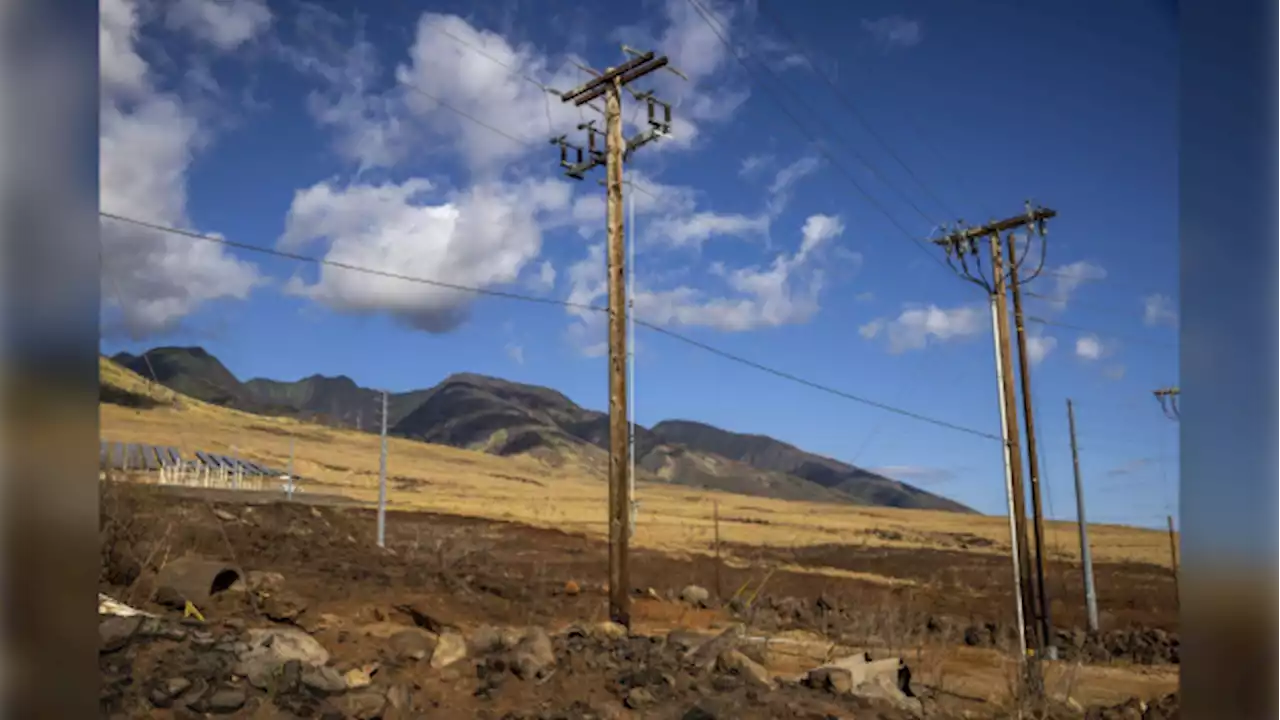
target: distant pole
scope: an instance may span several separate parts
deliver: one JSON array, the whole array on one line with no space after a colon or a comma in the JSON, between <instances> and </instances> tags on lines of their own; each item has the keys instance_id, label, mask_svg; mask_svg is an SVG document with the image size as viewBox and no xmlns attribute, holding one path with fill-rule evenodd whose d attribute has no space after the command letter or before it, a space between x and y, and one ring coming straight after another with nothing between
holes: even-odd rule
<instances>
[{"instance_id":1,"label":"distant pole","mask_svg":"<svg viewBox=\"0 0 1280 720\"><path fill-rule=\"evenodd\" d=\"M377 543L379 547L385 547L386 482L387 458L387 394L385 390L381 393L381 438L378 509L377 522Z\"/></svg>"},{"instance_id":2,"label":"distant pole","mask_svg":"<svg viewBox=\"0 0 1280 720\"><path fill-rule=\"evenodd\" d=\"M714 576L717 601L722 597L721 570L720 531L720 527L718 507L718 499L713 504L714 542L715 572Z\"/></svg>"},{"instance_id":3,"label":"distant pole","mask_svg":"<svg viewBox=\"0 0 1280 720\"><path fill-rule=\"evenodd\" d=\"M240 490L240 474L239 470L240 466L238 453L238 449L234 445L232 448L232 460L233 466L231 470L233 486L236 490Z\"/></svg>"},{"instance_id":4,"label":"distant pole","mask_svg":"<svg viewBox=\"0 0 1280 720\"><path fill-rule=\"evenodd\" d=\"M290 452L287 472L286 489L288 499L292 500L294 487L294 466L295 444L295 439L291 434L290 439Z\"/></svg>"},{"instance_id":5,"label":"distant pole","mask_svg":"<svg viewBox=\"0 0 1280 720\"><path fill-rule=\"evenodd\" d=\"M1075 487L1085 596L1089 630L1096 633L1099 627L1096 593L1084 501L1072 400L1068 398L1066 402L1067 408Z\"/></svg>"},{"instance_id":6,"label":"distant pole","mask_svg":"<svg viewBox=\"0 0 1280 720\"><path fill-rule=\"evenodd\" d=\"M1171 515L1167 515L1167 520L1170 545L1175 597L1175 602L1176 606L1180 607L1179 577L1179 568L1178 551L1176 535L1173 519Z\"/></svg>"}]
</instances>

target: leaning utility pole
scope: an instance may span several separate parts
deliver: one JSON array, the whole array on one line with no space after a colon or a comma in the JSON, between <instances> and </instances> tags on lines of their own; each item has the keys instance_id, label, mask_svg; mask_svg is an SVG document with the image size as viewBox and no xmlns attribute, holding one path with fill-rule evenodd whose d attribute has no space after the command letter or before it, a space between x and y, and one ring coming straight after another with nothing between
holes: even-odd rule
<instances>
[{"instance_id":1,"label":"leaning utility pole","mask_svg":"<svg viewBox=\"0 0 1280 720\"><path fill-rule=\"evenodd\" d=\"M1043 513L1038 452L1034 420L1031 378L1019 275L1020 261L1017 256L1015 237L1011 232L1008 236L1009 274L1019 359L1021 391L1032 502L1033 533L1036 569L1036 588L1041 644L1050 659L1056 659L1056 651L1050 618L1050 602L1045 588L1046 548L1044 540ZM1026 249L1030 251L1030 236Z\"/></svg>"},{"instance_id":2,"label":"leaning utility pole","mask_svg":"<svg viewBox=\"0 0 1280 720\"><path fill-rule=\"evenodd\" d=\"M602 96L606 99L604 113L606 123L603 152L597 149L594 121L582 123L577 128L587 132L588 147L584 158L584 148L568 143L563 135L550 141L560 147L562 165L569 177L581 180L590 169L603 164L606 168L609 373L609 598L610 620L630 628L630 586L628 560L631 507L629 479L629 420L627 410L627 320L623 205L623 162L638 148L670 133L671 106L656 100L651 92L631 94L648 104L649 129L628 140L624 138L621 106L623 89L630 83L668 65L667 56L656 57L653 52L640 53L624 48L632 59L601 73L590 71L595 77L577 88L561 94L561 100L581 107ZM576 152L576 162L569 162L569 150ZM660 120L655 113L659 108L663 113Z\"/></svg>"},{"instance_id":3,"label":"leaning utility pole","mask_svg":"<svg viewBox=\"0 0 1280 720\"><path fill-rule=\"evenodd\" d=\"M1078 452L1073 406L1072 399L1066 400L1068 418L1078 519L1084 589L1089 630L1097 633L1099 625L1096 594L1088 533Z\"/></svg>"},{"instance_id":4,"label":"leaning utility pole","mask_svg":"<svg viewBox=\"0 0 1280 720\"><path fill-rule=\"evenodd\" d=\"M1153 393L1159 402L1162 410L1166 416L1175 421L1180 420L1180 410L1178 406L1178 398L1180 394L1180 389L1175 386L1155 390Z\"/></svg>"},{"instance_id":5,"label":"leaning utility pole","mask_svg":"<svg viewBox=\"0 0 1280 720\"><path fill-rule=\"evenodd\" d=\"M1015 278L1019 259L1012 252L1009 260L1010 268L1006 271L1002 237L1003 233L1021 228L1034 229L1043 241L1046 221L1057 215L1052 209L1032 208L1028 202L1026 214L976 227L951 228L942 238L933 241L945 248L948 264L965 279L982 287L991 299L997 356L997 373L1002 412L1002 427L1006 450L1006 473L1008 478L1011 512L1011 543L1018 577L1016 593L1019 597L1023 638L1034 638L1036 647L1033 651L1024 641L1023 655L1026 662L1027 680L1033 694L1043 694L1043 681L1039 661L1049 640L1039 619L1044 615L1036 601L1035 585L1032 581L1032 563L1027 545L1025 489L1023 485L1022 458L1017 422L1017 398L1010 372L1013 366L1010 340L1006 282ZM982 269L980 239L988 239L992 277L988 279ZM1038 268L1031 278L1038 275L1042 268Z\"/></svg>"},{"instance_id":6,"label":"leaning utility pole","mask_svg":"<svg viewBox=\"0 0 1280 720\"><path fill-rule=\"evenodd\" d=\"M377 521L377 545L385 548L385 521L387 494L386 490L387 458L387 418L388 396L384 389L381 393L381 411L380 415L381 437L379 476L379 487Z\"/></svg>"}]
</instances>

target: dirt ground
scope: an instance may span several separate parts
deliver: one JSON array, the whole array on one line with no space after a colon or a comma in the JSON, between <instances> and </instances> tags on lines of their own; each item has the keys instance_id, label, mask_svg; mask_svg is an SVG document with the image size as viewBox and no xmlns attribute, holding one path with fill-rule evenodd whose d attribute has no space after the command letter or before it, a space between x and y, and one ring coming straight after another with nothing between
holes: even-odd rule
<instances>
[{"instance_id":1,"label":"dirt ground","mask_svg":"<svg viewBox=\"0 0 1280 720\"><path fill-rule=\"evenodd\" d=\"M607 546L596 539L560 531L428 513L388 513L385 549L376 548L374 511L343 499L309 497L306 504L254 493L183 490L108 482L102 497L103 594L176 622L182 613L161 604L154 577L168 562L191 555L225 561L240 570L279 573L290 608L275 611L251 593L214 595L192 640L161 639L102 654L104 712L119 717L195 717L193 710L157 700L155 683L177 677L205 677L197 682L236 682L230 669L190 649L215 643L201 633L237 635L255 627L302 626L328 649L338 670L370 670L385 707L376 711L352 706L362 695L347 694L340 703L277 687L265 695L252 691L231 713L247 717L392 717L446 717L899 718L902 709L818 691L790 681L764 690L734 674L690 675L680 670L666 649L675 633L702 630L712 635L741 622L749 634L798 633L905 659L923 712L930 717L1008 717L1016 663L1003 650L1015 632L1005 620L1012 605L1009 560L977 553L832 546L786 549L734 548L747 567L718 564L710 556L675 557L650 551L633 551L630 568L634 594L631 637L602 639L564 631L606 621ZM1176 617L1171 579L1164 568L1131 564L1096 566L1104 633L1088 639L1081 631L1079 568L1054 564L1049 587L1067 661L1046 664L1046 686L1068 709L1065 717L1082 717L1087 707L1158 698L1177 690ZM539 627L551 633L556 661L551 675L527 682L512 678L504 661L473 651L467 661L439 669L389 658L387 637L369 627L455 627L472 637L484 627ZM687 585L705 586L710 597L705 602L682 602L679 594ZM902 581L889 583L859 579L858 572ZM233 697L234 686L200 699Z\"/></svg>"}]
</instances>

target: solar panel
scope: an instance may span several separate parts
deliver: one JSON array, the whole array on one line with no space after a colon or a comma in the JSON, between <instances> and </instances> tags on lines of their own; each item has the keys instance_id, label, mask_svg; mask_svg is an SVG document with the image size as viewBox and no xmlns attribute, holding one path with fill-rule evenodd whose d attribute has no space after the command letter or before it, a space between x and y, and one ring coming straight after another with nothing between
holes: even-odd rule
<instances>
[{"instance_id":1,"label":"solar panel","mask_svg":"<svg viewBox=\"0 0 1280 720\"><path fill-rule=\"evenodd\" d=\"M147 470L157 470L160 466L156 453L156 449L152 446L148 445L141 445L140 450L141 456Z\"/></svg>"},{"instance_id":2,"label":"solar panel","mask_svg":"<svg viewBox=\"0 0 1280 720\"><path fill-rule=\"evenodd\" d=\"M202 451L196 451L196 456L200 463L208 467L214 467L215 465L213 461L209 456L209 455Z\"/></svg>"},{"instance_id":3,"label":"solar panel","mask_svg":"<svg viewBox=\"0 0 1280 720\"><path fill-rule=\"evenodd\" d=\"M174 465L181 465L183 460L179 451L173 447L166 448L170 459Z\"/></svg>"}]
</instances>

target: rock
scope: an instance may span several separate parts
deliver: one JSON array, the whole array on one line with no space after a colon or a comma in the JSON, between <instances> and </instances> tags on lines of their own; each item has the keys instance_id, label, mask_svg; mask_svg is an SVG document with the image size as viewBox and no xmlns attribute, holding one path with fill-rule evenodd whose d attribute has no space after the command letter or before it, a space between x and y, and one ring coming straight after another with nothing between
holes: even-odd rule
<instances>
[{"instance_id":1,"label":"rock","mask_svg":"<svg viewBox=\"0 0 1280 720\"><path fill-rule=\"evenodd\" d=\"M293 622L294 624L311 634L316 634L322 632L341 626L342 622L341 618L335 615L327 613L306 613Z\"/></svg>"},{"instance_id":2,"label":"rock","mask_svg":"<svg viewBox=\"0 0 1280 720\"><path fill-rule=\"evenodd\" d=\"M983 639L982 634L976 626L969 626L964 630L963 637L964 643L968 646L974 647L982 645Z\"/></svg>"},{"instance_id":3,"label":"rock","mask_svg":"<svg viewBox=\"0 0 1280 720\"><path fill-rule=\"evenodd\" d=\"M303 631L290 628L270 628L266 629L252 629L248 631L247 649L239 655L234 673L246 677L255 687L264 688L270 686L278 669L290 660L297 660L303 666L325 665L329 660L329 653L321 644Z\"/></svg>"},{"instance_id":4,"label":"rock","mask_svg":"<svg viewBox=\"0 0 1280 720\"><path fill-rule=\"evenodd\" d=\"M203 704L208 712L216 714L232 713L243 707L247 700L246 693L241 688L225 687L217 690L205 700Z\"/></svg>"},{"instance_id":5,"label":"rock","mask_svg":"<svg viewBox=\"0 0 1280 720\"><path fill-rule=\"evenodd\" d=\"M371 690L367 690L346 695L341 698L338 704L346 715L354 720L373 720L382 716L385 711L387 704L386 698L382 693Z\"/></svg>"},{"instance_id":6,"label":"rock","mask_svg":"<svg viewBox=\"0 0 1280 720\"><path fill-rule=\"evenodd\" d=\"M864 698L879 700L916 715L921 714L923 709L919 700L904 693L895 680L887 675L880 674L867 681L856 686L851 690L851 694Z\"/></svg>"},{"instance_id":7,"label":"rock","mask_svg":"<svg viewBox=\"0 0 1280 720\"><path fill-rule=\"evenodd\" d=\"M564 592L566 596L577 596L581 591L580 586L574 580L570 580L565 583Z\"/></svg>"},{"instance_id":8,"label":"rock","mask_svg":"<svg viewBox=\"0 0 1280 720\"><path fill-rule=\"evenodd\" d=\"M809 671L805 679L805 683L808 687L818 690L823 690L836 695L846 695L853 689L852 674L848 669L832 667L821 667Z\"/></svg>"},{"instance_id":9,"label":"rock","mask_svg":"<svg viewBox=\"0 0 1280 720\"><path fill-rule=\"evenodd\" d=\"M524 637L512 651L512 668L516 675L525 680L542 678L556 662L555 652L550 639L545 630L539 627L534 627L529 630Z\"/></svg>"},{"instance_id":10,"label":"rock","mask_svg":"<svg viewBox=\"0 0 1280 720\"><path fill-rule=\"evenodd\" d=\"M725 651L736 648L744 634L744 626L737 624L722 631L719 635L686 654L686 659L694 666L701 669L707 669L713 666L720 655Z\"/></svg>"},{"instance_id":11,"label":"rock","mask_svg":"<svg viewBox=\"0 0 1280 720\"><path fill-rule=\"evenodd\" d=\"M260 612L269 619L276 622L291 623L298 619L307 609L307 601L295 593L284 590L267 593L262 593L260 601Z\"/></svg>"},{"instance_id":12,"label":"rock","mask_svg":"<svg viewBox=\"0 0 1280 720\"><path fill-rule=\"evenodd\" d=\"M445 668L461 660L467 656L467 642L462 635L454 631L445 631L438 636L436 645L431 655L430 666L435 669Z\"/></svg>"},{"instance_id":13,"label":"rock","mask_svg":"<svg viewBox=\"0 0 1280 720\"><path fill-rule=\"evenodd\" d=\"M391 651L397 658L407 660L420 661L430 657L434 651L437 643L436 638L425 631L414 628L399 632L389 638L388 644Z\"/></svg>"},{"instance_id":14,"label":"rock","mask_svg":"<svg viewBox=\"0 0 1280 720\"><path fill-rule=\"evenodd\" d=\"M685 653L695 648L703 642L703 638L697 634L687 630L677 629L668 633L666 637L666 644L679 652Z\"/></svg>"},{"instance_id":15,"label":"rock","mask_svg":"<svg viewBox=\"0 0 1280 720\"><path fill-rule=\"evenodd\" d=\"M484 625L473 630L468 639L468 646L470 650L478 655L483 655L493 652L504 650L502 632L494 626Z\"/></svg>"},{"instance_id":16,"label":"rock","mask_svg":"<svg viewBox=\"0 0 1280 720\"><path fill-rule=\"evenodd\" d=\"M100 653L110 653L118 651L128 645L140 628L144 618L138 614L133 616L108 616L100 621L99 626Z\"/></svg>"},{"instance_id":17,"label":"rock","mask_svg":"<svg viewBox=\"0 0 1280 720\"><path fill-rule=\"evenodd\" d=\"M149 700L158 708L167 708L171 706L174 700L188 690L192 685L191 681L181 677L176 677L160 683L153 688L149 694Z\"/></svg>"},{"instance_id":18,"label":"rock","mask_svg":"<svg viewBox=\"0 0 1280 720\"><path fill-rule=\"evenodd\" d=\"M681 720L718 720L719 716L710 710L706 709L700 705L696 705L687 711L681 716Z\"/></svg>"},{"instance_id":19,"label":"rock","mask_svg":"<svg viewBox=\"0 0 1280 720\"><path fill-rule=\"evenodd\" d=\"M766 669L739 651L730 649L724 652L717 658L717 664L721 671L734 673L740 676L751 686L771 690L776 688L776 683Z\"/></svg>"},{"instance_id":20,"label":"rock","mask_svg":"<svg viewBox=\"0 0 1280 720\"><path fill-rule=\"evenodd\" d=\"M330 665L303 667L300 680L302 685L324 695L332 695L339 694L347 690L347 685L343 675Z\"/></svg>"},{"instance_id":21,"label":"rock","mask_svg":"<svg viewBox=\"0 0 1280 720\"><path fill-rule=\"evenodd\" d=\"M709 591L700 586L694 585L687 585L680 593L679 597L682 602L699 607L706 607L710 597Z\"/></svg>"},{"instance_id":22,"label":"rock","mask_svg":"<svg viewBox=\"0 0 1280 720\"><path fill-rule=\"evenodd\" d=\"M369 687L372 683L372 679L369 673L363 669L359 668L354 668L343 674L343 680L345 687L349 690L357 690Z\"/></svg>"},{"instance_id":23,"label":"rock","mask_svg":"<svg viewBox=\"0 0 1280 720\"><path fill-rule=\"evenodd\" d=\"M625 626L611 621L603 621L593 627L592 635L598 639L607 640L620 640L629 637L629 632Z\"/></svg>"},{"instance_id":24,"label":"rock","mask_svg":"<svg viewBox=\"0 0 1280 720\"><path fill-rule=\"evenodd\" d=\"M435 615L433 610L421 601L414 603L394 606L396 610L406 613L413 621L415 625L438 635L451 626Z\"/></svg>"},{"instance_id":25,"label":"rock","mask_svg":"<svg viewBox=\"0 0 1280 720\"><path fill-rule=\"evenodd\" d=\"M654 702L654 697L650 691L641 687L630 689L626 695L624 703L629 709L641 709L650 705Z\"/></svg>"},{"instance_id":26,"label":"rock","mask_svg":"<svg viewBox=\"0 0 1280 720\"><path fill-rule=\"evenodd\" d=\"M278 592L284 589L285 579L283 575L277 572L269 571L248 571L243 587L251 592L267 593Z\"/></svg>"},{"instance_id":27,"label":"rock","mask_svg":"<svg viewBox=\"0 0 1280 720\"><path fill-rule=\"evenodd\" d=\"M238 518L231 513L220 509L214 509L213 514L220 520L227 522L235 522Z\"/></svg>"}]
</instances>

